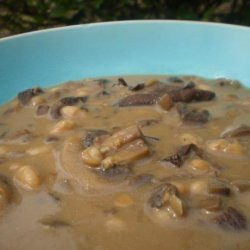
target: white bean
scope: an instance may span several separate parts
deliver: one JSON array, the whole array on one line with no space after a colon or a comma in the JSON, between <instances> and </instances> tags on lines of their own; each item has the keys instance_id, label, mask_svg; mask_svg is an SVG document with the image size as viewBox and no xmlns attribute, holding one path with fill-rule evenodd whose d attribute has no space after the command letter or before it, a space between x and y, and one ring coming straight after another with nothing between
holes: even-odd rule
<instances>
[{"instance_id":1,"label":"white bean","mask_svg":"<svg viewBox=\"0 0 250 250\"><path fill-rule=\"evenodd\" d=\"M193 170L204 171L209 170L210 166L210 165L207 161L200 159L195 159L191 161L190 164L190 165Z\"/></svg>"},{"instance_id":2,"label":"white bean","mask_svg":"<svg viewBox=\"0 0 250 250\"><path fill-rule=\"evenodd\" d=\"M206 194L207 190L207 187L208 185L206 181L204 180L196 180L192 182L190 186L190 193L193 194L201 194L205 192Z\"/></svg>"},{"instance_id":3,"label":"white bean","mask_svg":"<svg viewBox=\"0 0 250 250\"><path fill-rule=\"evenodd\" d=\"M14 176L14 181L22 188L28 191L31 191L36 189L40 186L42 182L41 177L37 170L34 169L34 167L26 165L21 167L16 171L16 172Z\"/></svg>"},{"instance_id":4,"label":"white bean","mask_svg":"<svg viewBox=\"0 0 250 250\"><path fill-rule=\"evenodd\" d=\"M79 107L73 106L65 106L61 109L61 113L64 118L70 118L81 117L85 117L86 115Z\"/></svg>"},{"instance_id":5,"label":"white bean","mask_svg":"<svg viewBox=\"0 0 250 250\"><path fill-rule=\"evenodd\" d=\"M45 101L44 97L40 96L36 96L32 98L31 102L32 106L36 106L35 107L41 104L42 104L46 103L46 99Z\"/></svg>"},{"instance_id":6,"label":"white bean","mask_svg":"<svg viewBox=\"0 0 250 250\"><path fill-rule=\"evenodd\" d=\"M103 160L103 156L99 149L100 148L94 147L88 147L90 148L86 148L82 153L82 158L85 164L87 164L91 166L98 166L101 162Z\"/></svg>"},{"instance_id":7,"label":"white bean","mask_svg":"<svg viewBox=\"0 0 250 250\"><path fill-rule=\"evenodd\" d=\"M72 130L76 125L74 121L70 120L62 120L55 124L55 125L50 132L52 134L58 134L66 132Z\"/></svg>"}]
</instances>

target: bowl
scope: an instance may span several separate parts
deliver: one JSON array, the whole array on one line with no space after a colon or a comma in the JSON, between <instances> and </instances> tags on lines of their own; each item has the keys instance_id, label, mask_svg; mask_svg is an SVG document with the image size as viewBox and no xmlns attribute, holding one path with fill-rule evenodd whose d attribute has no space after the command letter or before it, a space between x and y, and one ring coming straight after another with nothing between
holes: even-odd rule
<instances>
[{"instance_id":1,"label":"bowl","mask_svg":"<svg viewBox=\"0 0 250 250\"><path fill-rule=\"evenodd\" d=\"M88 24L38 31L0 39L0 81L1 85L0 102L2 103L15 96L18 91L33 86L49 86L69 80L76 80L91 77L143 74L192 74L207 77L226 77L240 80L245 86L250 86L250 72L249 68L250 48L250 28L232 25L183 21L129 21Z\"/></svg>"},{"instance_id":2,"label":"bowl","mask_svg":"<svg viewBox=\"0 0 250 250\"><path fill-rule=\"evenodd\" d=\"M29 101L34 92L22 92L19 96L19 101L1 109L0 132L0 215L1 249L139 249L226 249L249 249L249 231L244 231L247 227L248 208L250 200L242 193L237 196L236 186L231 183L231 177L246 180L237 184L249 189L249 157L239 141L218 139L223 131L230 134L234 129L225 130L229 126L244 122L240 129L249 131L249 118L234 93L235 88L229 88L230 95L225 96L225 88L215 87L217 96L227 97L221 103L216 102L193 105L176 104L172 111L168 111L176 100L166 93L160 97L159 90L163 90L161 83L149 87L151 99L150 103L159 102L151 107L121 108L132 86L129 81L129 88L104 88L98 81L91 96L89 86L81 86L78 93L65 89L48 92ZM128 21L75 26L28 33L0 40L0 103L12 98L20 91L33 86L48 87L65 81L93 77L100 77L147 74L193 74L211 78L218 77L235 78L250 88L250 28L228 25L193 22L165 21ZM192 83L186 80L187 85L180 85L183 92L172 90L181 99L190 96L196 100L214 98L214 92L201 90L193 93ZM216 229L216 224L225 228L234 231L229 232ZM210 110L212 115L211 123L206 126L201 126L208 121ZM113 98L105 95L105 91L118 94ZM187 164L183 171L179 168L187 157ZM13 196L13 203L8 207L8 202L12 201L12 190L16 190ZM150 123L154 126L139 130ZM233 191L232 201L227 195ZM214 112L217 107L223 111ZM7 184L13 182L13 188ZM221 160L217 161L221 152ZM115 108L109 108L115 103ZM92 171L94 167L100 170ZM218 213L211 213L218 209Z\"/></svg>"}]
</instances>

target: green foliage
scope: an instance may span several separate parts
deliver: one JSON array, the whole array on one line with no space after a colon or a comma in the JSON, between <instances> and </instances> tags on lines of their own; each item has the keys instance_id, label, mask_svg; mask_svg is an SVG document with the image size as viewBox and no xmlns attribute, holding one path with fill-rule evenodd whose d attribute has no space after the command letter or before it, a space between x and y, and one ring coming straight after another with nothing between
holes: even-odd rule
<instances>
[{"instance_id":1,"label":"green foliage","mask_svg":"<svg viewBox=\"0 0 250 250\"><path fill-rule=\"evenodd\" d=\"M213 21L231 23L237 24L250 25L250 1L248 0L158 0L80 0L0 0L0 28L9 30L11 34L52 27L92 22L122 20L147 19L169 19L190 20Z\"/></svg>"}]
</instances>

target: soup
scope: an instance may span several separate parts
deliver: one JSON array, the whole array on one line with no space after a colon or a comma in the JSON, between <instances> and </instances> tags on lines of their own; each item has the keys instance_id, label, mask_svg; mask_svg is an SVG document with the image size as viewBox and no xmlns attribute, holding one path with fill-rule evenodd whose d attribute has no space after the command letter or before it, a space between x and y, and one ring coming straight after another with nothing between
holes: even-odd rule
<instances>
[{"instance_id":1,"label":"soup","mask_svg":"<svg viewBox=\"0 0 250 250\"><path fill-rule=\"evenodd\" d=\"M0 108L0 239L0 249L133 249L250 249L249 221L250 215L250 92L237 81L226 79L206 79L195 76L127 76L101 79L89 79L69 82L46 89L37 87L20 92L15 99Z\"/></svg>"}]
</instances>

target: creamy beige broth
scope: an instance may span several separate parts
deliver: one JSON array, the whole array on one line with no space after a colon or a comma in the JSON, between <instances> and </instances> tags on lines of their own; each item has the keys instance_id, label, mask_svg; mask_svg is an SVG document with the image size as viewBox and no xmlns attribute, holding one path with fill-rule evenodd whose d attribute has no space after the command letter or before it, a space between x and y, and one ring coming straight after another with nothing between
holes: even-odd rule
<instances>
[{"instance_id":1,"label":"creamy beige broth","mask_svg":"<svg viewBox=\"0 0 250 250\"><path fill-rule=\"evenodd\" d=\"M192 76L126 76L122 78L92 79L65 83L46 89L35 88L19 93L16 99L4 105L0 109L0 249L174 249L250 249L249 223L250 213L250 92L236 81L225 79L208 79Z\"/></svg>"}]
</instances>

